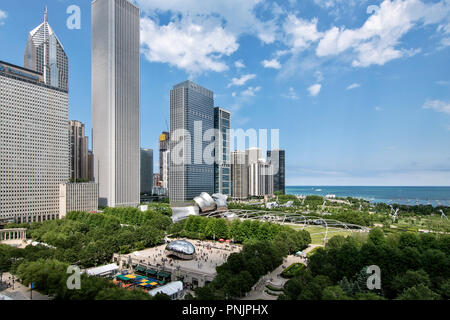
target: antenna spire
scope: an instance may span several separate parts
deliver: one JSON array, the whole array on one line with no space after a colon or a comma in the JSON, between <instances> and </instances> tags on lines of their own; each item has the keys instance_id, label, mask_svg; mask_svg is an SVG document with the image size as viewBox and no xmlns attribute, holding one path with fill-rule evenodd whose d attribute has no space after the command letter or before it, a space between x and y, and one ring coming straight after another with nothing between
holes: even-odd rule
<instances>
[{"instance_id":1,"label":"antenna spire","mask_svg":"<svg viewBox=\"0 0 450 320\"><path fill-rule=\"evenodd\" d=\"M44 18L44 22L48 22L47 15L47 6L45 6Z\"/></svg>"}]
</instances>

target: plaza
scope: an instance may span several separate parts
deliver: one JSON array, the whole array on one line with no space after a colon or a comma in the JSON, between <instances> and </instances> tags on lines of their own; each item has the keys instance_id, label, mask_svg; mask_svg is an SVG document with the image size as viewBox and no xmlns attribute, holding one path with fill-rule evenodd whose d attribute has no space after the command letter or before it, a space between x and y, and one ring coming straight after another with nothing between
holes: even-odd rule
<instances>
[{"instance_id":1,"label":"plaza","mask_svg":"<svg viewBox=\"0 0 450 320\"><path fill-rule=\"evenodd\" d=\"M123 255L119 254L114 254L113 259L119 266L121 270L130 269L134 271L139 270L144 273L147 269L147 274L166 276L167 280L172 281L181 281L190 288L202 287L213 280L216 275L216 267L221 265L226 262L231 253L237 253L242 250L242 246L228 243L222 243L215 241L206 241L194 240L190 241L195 248L195 257L190 260L182 260L171 254L171 252L166 250L167 244ZM185 239L169 239L172 241Z\"/></svg>"}]
</instances>

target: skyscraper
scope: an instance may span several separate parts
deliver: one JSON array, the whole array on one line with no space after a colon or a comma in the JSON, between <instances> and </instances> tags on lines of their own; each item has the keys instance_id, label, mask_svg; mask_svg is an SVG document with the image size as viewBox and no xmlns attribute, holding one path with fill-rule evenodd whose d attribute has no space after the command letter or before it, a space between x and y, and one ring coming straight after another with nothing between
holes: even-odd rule
<instances>
[{"instance_id":1,"label":"skyscraper","mask_svg":"<svg viewBox=\"0 0 450 320\"><path fill-rule=\"evenodd\" d=\"M231 167L232 179L232 197L236 199L247 199L249 194L248 166L248 162L245 151L235 151L231 153L231 159L232 163Z\"/></svg>"},{"instance_id":2,"label":"skyscraper","mask_svg":"<svg viewBox=\"0 0 450 320\"><path fill-rule=\"evenodd\" d=\"M59 88L68 92L68 58L60 41L48 23L47 14L47 9L45 9L44 18L43 22L29 33L28 39L24 56L24 67L37 72L43 75L43 81L48 85Z\"/></svg>"},{"instance_id":3,"label":"skyscraper","mask_svg":"<svg viewBox=\"0 0 450 320\"><path fill-rule=\"evenodd\" d=\"M268 162L272 164L273 168L274 178L274 192L282 192L282 194L285 194L285 150L276 149L267 152L267 158Z\"/></svg>"},{"instance_id":4,"label":"skyscraper","mask_svg":"<svg viewBox=\"0 0 450 320\"><path fill-rule=\"evenodd\" d=\"M249 196L258 196L273 195L273 166L267 163L261 159L256 162L250 163L249 166Z\"/></svg>"},{"instance_id":5,"label":"skyscraper","mask_svg":"<svg viewBox=\"0 0 450 320\"><path fill-rule=\"evenodd\" d=\"M112 207L121 206L136 206L140 201L140 59L140 13L138 8L128 0L93 0L92 5L92 111L94 167L95 180L99 183L99 205Z\"/></svg>"},{"instance_id":6,"label":"skyscraper","mask_svg":"<svg viewBox=\"0 0 450 320\"><path fill-rule=\"evenodd\" d=\"M168 168L164 168L164 153L169 150L170 135L169 132L164 132L160 135L159 140L159 172L161 181L168 180L168 177L165 177L165 171L167 174ZM164 187L167 188L167 186Z\"/></svg>"},{"instance_id":7,"label":"skyscraper","mask_svg":"<svg viewBox=\"0 0 450 320\"><path fill-rule=\"evenodd\" d=\"M90 181L88 170L89 169L88 154L88 137L85 136L85 128L84 124L78 121L70 120L69 123L69 132L70 154L70 178L75 182L78 180Z\"/></svg>"},{"instance_id":8,"label":"skyscraper","mask_svg":"<svg viewBox=\"0 0 450 320\"><path fill-rule=\"evenodd\" d=\"M141 181L140 188L142 193L152 194L153 186L153 149L141 149L140 158L141 156L140 163L141 161L140 168L140 177Z\"/></svg>"},{"instance_id":9,"label":"skyscraper","mask_svg":"<svg viewBox=\"0 0 450 320\"><path fill-rule=\"evenodd\" d=\"M214 110L215 147L215 158L214 171L215 181L214 192L223 194L231 197L231 181L230 148L230 120L231 116L230 112L217 106Z\"/></svg>"},{"instance_id":10,"label":"skyscraper","mask_svg":"<svg viewBox=\"0 0 450 320\"><path fill-rule=\"evenodd\" d=\"M214 158L211 150L211 159L205 159L203 156L210 144L214 146L213 135L210 142L202 140L206 132L214 132L214 96L213 92L196 84L191 81L185 81L173 87L170 94L170 155L169 178L169 195L171 203L181 203L191 200L203 192L214 193Z\"/></svg>"},{"instance_id":11,"label":"skyscraper","mask_svg":"<svg viewBox=\"0 0 450 320\"><path fill-rule=\"evenodd\" d=\"M45 84L43 75L37 72L0 61L0 129L0 162L1 166L0 183L0 220L10 220L18 222L31 222L55 219L59 218L59 184L69 182L69 133L67 128L68 124L68 92L64 90Z\"/></svg>"}]
</instances>

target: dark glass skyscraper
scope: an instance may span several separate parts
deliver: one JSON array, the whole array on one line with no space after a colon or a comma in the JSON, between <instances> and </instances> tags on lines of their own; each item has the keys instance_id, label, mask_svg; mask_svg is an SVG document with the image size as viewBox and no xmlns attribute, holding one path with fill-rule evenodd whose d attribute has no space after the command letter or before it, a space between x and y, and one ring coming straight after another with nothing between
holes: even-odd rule
<instances>
[{"instance_id":1,"label":"dark glass skyscraper","mask_svg":"<svg viewBox=\"0 0 450 320\"><path fill-rule=\"evenodd\" d=\"M230 125L231 115L229 111L216 107L214 110L214 119L215 139L215 156L214 173L215 179L214 192L223 194L231 197L231 181L230 136Z\"/></svg>"},{"instance_id":2,"label":"dark glass skyscraper","mask_svg":"<svg viewBox=\"0 0 450 320\"><path fill-rule=\"evenodd\" d=\"M267 160L273 167L274 177L274 181L273 185L274 187L274 192L281 191L285 195L285 150L280 150L272 150L267 152Z\"/></svg>"},{"instance_id":3,"label":"dark glass skyscraper","mask_svg":"<svg viewBox=\"0 0 450 320\"><path fill-rule=\"evenodd\" d=\"M141 193L145 193L150 194L152 193L153 185L153 149L141 149L140 158L140 170L141 184L140 182Z\"/></svg>"}]
</instances>

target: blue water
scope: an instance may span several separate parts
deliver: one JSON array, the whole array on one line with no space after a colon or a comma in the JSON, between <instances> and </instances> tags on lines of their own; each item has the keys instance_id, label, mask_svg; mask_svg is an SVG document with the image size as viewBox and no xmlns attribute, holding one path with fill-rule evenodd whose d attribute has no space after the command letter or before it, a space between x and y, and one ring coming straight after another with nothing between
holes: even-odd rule
<instances>
[{"instance_id":1,"label":"blue water","mask_svg":"<svg viewBox=\"0 0 450 320\"><path fill-rule=\"evenodd\" d=\"M329 194L333 194L337 197L350 197L364 199L373 202L381 202L391 204L395 203L409 205L416 205L420 204L425 205L442 206L450 206L450 187L397 187L351 186L286 186L286 193L296 195L317 195L324 196Z\"/></svg>"}]
</instances>

